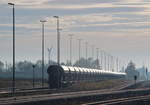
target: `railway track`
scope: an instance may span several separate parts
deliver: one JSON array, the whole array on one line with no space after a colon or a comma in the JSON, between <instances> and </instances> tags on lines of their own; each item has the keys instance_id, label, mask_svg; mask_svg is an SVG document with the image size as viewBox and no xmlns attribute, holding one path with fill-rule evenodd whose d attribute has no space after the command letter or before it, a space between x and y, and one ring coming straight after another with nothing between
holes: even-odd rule
<instances>
[{"instance_id":1,"label":"railway track","mask_svg":"<svg viewBox=\"0 0 150 105\"><path fill-rule=\"evenodd\" d=\"M81 105L139 105L140 104L141 105L140 102L142 102L142 105L144 105L146 104L146 105L149 105L147 104L146 103L149 103L150 101L150 95L147 95L143 96L139 96L127 98L122 98L110 100L104 101L90 103L84 104ZM145 102L145 104L144 104L143 103L144 100Z\"/></svg>"},{"instance_id":2,"label":"railway track","mask_svg":"<svg viewBox=\"0 0 150 105\"><path fill-rule=\"evenodd\" d=\"M143 95L142 91L143 92L145 93L143 94L149 95L149 90L150 90L149 88L145 89L135 89L125 90L121 90L121 89L126 86L119 86L118 88L108 89L101 90L85 91L81 91L75 92L68 90L56 90L58 89L51 90L47 89L41 90L35 90L34 89L34 94L30 94L33 92L33 90L26 90L30 93L28 94L23 96L23 95L22 96L20 95L13 97L0 98L0 103L1 103L0 105L8 105L13 104L18 105L24 103L36 102L45 101L55 100L68 99L72 99L76 98L75 99L87 97L97 97L97 96L101 98L102 100L105 97L109 97L111 94L112 98L111 96L112 100L114 98L120 98L119 94L120 95L123 94L123 98L134 96L136 96L133 94L140 93L142 95ZM128 94L128 93L133 95L126 95L126 93ZM23 91L24 93L22 94L25 94L27 93ZM36 91L37 93L36 95L35 93ZM119 91L117 90L120 89ZM40 93L43 92L42 94ZM25 103L24 105L26 105Z\"/></svg>"},{"instance_id":3,"label":"railway track","mask_svg":"<svg viewBox=\"0 0 150 105\"><path fill-rule=\"evenodd\" d=\"M73 99L85 97L91 97L91 96L95 97L100 96L104 98L105 97L111 96L110 95L116 99L122 97L122 96L127 97L132 97L137 95L141 95L142 96L143 94L150 95L149 93L148 93L150 89L139 89L135 90L135 89L133 90L129 90L115 91L111 92L113 91L106 91L108 92L100 91L85 91L75 92L63 93L47 94L43 95L39 95L23 96L17 97L1 98L0 101L1 105L8 105L12 104L17 105L21 104L26 103L45 101L58 100L67 99L71 99L71 98Z\"/></svg>"},{"instance_id":4,"label":"railway track","mask_svg":"<svg viewBox=\"0 0 150 105\"><path fill-rule=\"evenodd\" d=\"M44 89L17 89L15 93L15 96L23 96L30 95L43 94L53 93L57 91L57 89L50 89L46 88ZM0 92L0 98L9 97L13 96L12 95L11 91L7 92Z\"/></svg>"},{"instance_id":5,"label":"railway track","mask_svg":"<svg viewBox=\"0 0 150 105\"><path fill-rule=\"evenodd\" d=\"M34 88L28 89L22 89L20 88L16 89L16 94L14 95L19 96L33 95L44 94L48 94L59 93L64 92L62 93L69 92L78 92L76 90L64 89L66 88L58 89L49 89L46 87L44 88L36 88L32 89ZM133 82L129 82L129 83L126 81L124 81L124 84L122 84L113 88L109 89L110 90L106 89L101 89L101 91L109 91L120 90L125 88L129 86L135 84ZM0 93L0 98L9 97L13 96L12 95L10 90L12 89L10 88L6 89L0 89L1 90ZM10 91L7 91L8 90Z\"/></svg>"}]
</instances>

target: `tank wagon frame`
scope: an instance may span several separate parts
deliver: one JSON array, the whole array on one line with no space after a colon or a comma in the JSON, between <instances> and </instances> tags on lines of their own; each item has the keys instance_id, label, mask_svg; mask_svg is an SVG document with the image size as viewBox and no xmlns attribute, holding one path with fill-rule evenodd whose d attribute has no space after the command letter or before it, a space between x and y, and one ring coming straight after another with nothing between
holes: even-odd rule
<instances>
[{"instance_id":1,"label":"tank wagon frame","mask_svg":"<svg viewBox=\"0 0 150 105\"><path fill-rule=\"evenodd\" d=\"M53 66L49 66L47 71L48 73L48 78L49 78L48 80L49 88L59 88L63 86L65 84L71 84L79 82L88 82L99 81L113 79L125 78L126 74L127 73L116 72L101 70L95 69L83 68L77 67L65 66L51 65Z\"/></svg>"}]
</instances>

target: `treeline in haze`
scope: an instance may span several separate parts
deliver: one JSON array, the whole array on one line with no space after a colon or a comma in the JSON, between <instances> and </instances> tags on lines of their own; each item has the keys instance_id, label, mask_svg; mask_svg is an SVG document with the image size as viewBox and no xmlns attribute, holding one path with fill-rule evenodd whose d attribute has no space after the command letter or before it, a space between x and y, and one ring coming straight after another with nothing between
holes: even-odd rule
<instances>
[{"instance_id":1,"label":"treeline in haze","mask_svg":"<svg viewBox=\"0 0 150 105\"><path fill-rule=\"evenodd\" d=\"M23 61L17 62L15 66L16 70L16 78L29 78L29 79L33 77L33 66L34 64L35 75L37 79L42 77L42 62L43 61L39 60L35 63L30 62L32 61ZM134 63L132 61L130 62L129 63L125 69L126 74L127 72L127 78L129 79L133 79L133 76L136 75L137 75L138 79L143 80L147 79L149 76L150 75L147 68L146 67L140 68L136 68ZM92 58L88 58L87 60L83 58L80 58L82 59L76 61L75 63L71 64L72 63L68 60L66 63L62 62L61 65L71 66L72 64L72 66L88 68L99 69L101 69L101 67L98 59L94 60ZM1 61L0 62L0 78L11 78L12 76L12 65L5 63ZM46 63L44 66L44 77L46 80L48 76L47 73L47 69L49 65L56 65L57 63L53 61L49 61L49 63ZM120 70L118 71L124 71L120 67Z\"/></svg>"},{"instance_id":2,"label":"treeline in haze","mask_svg":"<svg viewBox=\"0 0 150 105\"><path fill-rule=\"evenodd\" d=\"M20 61L16 63L15 67L16 72L15 75L16 73L16 78L32 78L33 74L33 64L35 67L35 72L36 78L40 78L42 77L41 73L42 75L42 62L43 61L39 60L35 63L34 63L30 61ZM67 63L62 62L61 65L63 65L70 66L70 65L83 67L90 68L100 68L99 61L100 60L93 60L92 58L88 58L87 60L83 58L79 59L81 60L78 60L73 64L70 63L70 61L65 62ZM3 78L11 78L12 76L12 65L10 64L5 63L1 61L0 62L0 77ZM44 74L46 80L47 77L47 69L49 65L57 64L57 63L53 61L49 61L49 63L44 65Z\"/></svg>"},{"instance_id":3,"label":"treeline in haze","mask_svg":"<svg viewBox=\"0 0 150 105\"><path fill-rule=\"evenodd\" d=\"M39 60L35 63L33 63L29 61L21 61L16 63L15 67L16 73L15 71L16 77L17 78L32 78L33 72L33 65L35 66L34 71L35 69L35 74L36 78L41 78L42 70L41 66L42 64L41 60ZM1 60L0 63L0 77L3 78L11 78L12 76L12 65L10 64L6 64L6 63L4 64ZM47 77L47 70L48 64L45 64L45 66L44 73L46 79ZM53 64L56 62L51 62L51 64Z\"/></svg>"}]
</instances>

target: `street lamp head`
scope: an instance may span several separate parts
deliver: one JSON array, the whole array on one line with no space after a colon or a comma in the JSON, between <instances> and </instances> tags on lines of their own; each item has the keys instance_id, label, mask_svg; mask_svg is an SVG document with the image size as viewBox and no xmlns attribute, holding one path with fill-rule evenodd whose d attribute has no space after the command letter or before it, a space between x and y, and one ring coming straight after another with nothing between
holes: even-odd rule
<instances>
[{"instance_id":1,"label":"street lamp head","mask_svg":"<svg viewBox=\"0 0 150 105\"><path fill-rule=\"evenodd\" d=\"M8 3L8 5L16 5L13 3Z\"/></svg>"},{"instance_id":2,"label":"street lamp head","mask_svg":"<svg viewBox=\"0 0 150 105\"><path fill-rule=\"evenodd\" d=\"M44 20L40 20L40 22L41 22L43 23L48 21Z\"/></svg>"},{"instance_id":3,"label":"street lamp head","mask_svg":"<svg viewBox=\"0 0 150 105\"><path fill-rule=\"evenodd\" d=\"M55 18L59 18L59 16L52 16Z\"/></svg>"}]
</instances>

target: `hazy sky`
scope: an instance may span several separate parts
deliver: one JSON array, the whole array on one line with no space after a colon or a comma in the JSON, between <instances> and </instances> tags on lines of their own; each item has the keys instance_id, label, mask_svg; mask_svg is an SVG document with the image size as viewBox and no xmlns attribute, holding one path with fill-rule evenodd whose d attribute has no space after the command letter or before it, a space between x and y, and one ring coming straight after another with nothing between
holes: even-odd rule
<instances>
[{"instance_id":1,"label":"hazy sky","mask_svg":"<svg viewBox=\"0 0 150 105\"><path fill-rule=\"evenodd\" d=\"M82 43L82 47L81 56L85 58L85 41L89 42L88 56L91 56L92 54L91 46L94 45L102 50L104 50L109 53L116 57L119 57L122 63L127 63L127 61L132 60L138 65L136 66L142 66L142 64L149 65L150 59L150 46L149 48L150 42L150 0L0 0L0 60L11 62L12 60L12 8L6 3L11 2L16 4L15 8L16 12L16 57L17 61L22 60L28 60L35 61L41 58L41 23L39 22L41 19L45 19L48 21L45 26L45 57L47 61L47 48L53 47L52 55L52 59L56 61L56 19L53 18L54 14L60 16L60 26L63 30L61 32L61 61L66 62L66 59L69 59L69 39L68 34L74 34L73 41L73 57L76 61L78 57L78 43L77 39L83 39Z\"/></svg>"}]
</instances>

